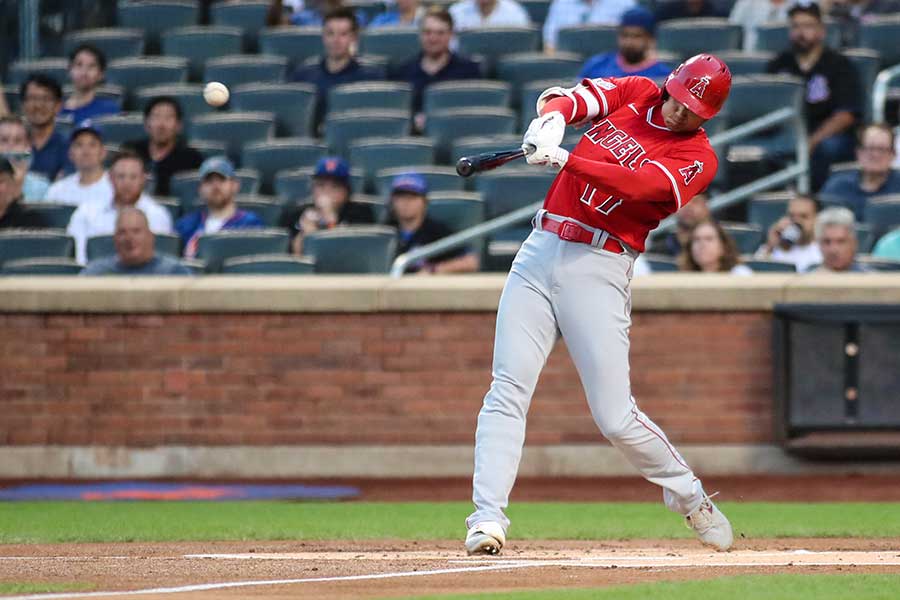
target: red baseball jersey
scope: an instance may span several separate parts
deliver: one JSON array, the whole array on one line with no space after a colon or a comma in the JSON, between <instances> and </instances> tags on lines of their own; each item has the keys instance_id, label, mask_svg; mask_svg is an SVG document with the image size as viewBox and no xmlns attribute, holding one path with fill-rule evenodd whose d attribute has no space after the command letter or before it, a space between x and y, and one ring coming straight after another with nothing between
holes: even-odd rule
<instances>
[{"instance_id":1,"label":"red baseball jersey","mask_svg":"<svg viewBox=\"0 0 900 600\"><path fill-rule=\"evenodd\" d=\"M636 250L644 251L646 236L667 216L675 212L695 195L705 190L713 179L717 169L717 159L703 129L683 133L673 132L666 127L662 115L662 91L652 80L642 77L587 79L571 90L560 90L560 94L574 100L571 115L564 115L569 123L590 123L590 128L585 132L572 152L565 167L556 177L545 199L544 208L552 213L572 218L594 227L606 230Z\"/></svg>"}]
</instances>

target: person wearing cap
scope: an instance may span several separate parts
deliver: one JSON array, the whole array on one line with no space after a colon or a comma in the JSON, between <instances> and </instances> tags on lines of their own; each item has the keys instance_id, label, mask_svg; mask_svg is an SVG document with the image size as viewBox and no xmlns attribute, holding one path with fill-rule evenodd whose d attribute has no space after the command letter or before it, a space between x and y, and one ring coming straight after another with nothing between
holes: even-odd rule
<instances>
[{"instance_id":1,"label":"person wearing cap","mask_svg":"<svg viewBox=\"0 0 900 600\"><path fill-rule=\"evenodd\" d=\"M635 0L553 0L549 8L543 27L544 50L551 52L556 48L557 44L558 33L561 28L592 24L613 25L619 23L624 13L636 5Z\"/></svg>"},{"instance_id":2,"label":"person wearing cap","mask_svg":"<svg viewBox=\"0 0 900 600\"><path fill-rule=\"evenodd\" d=\"M21 194L21 186L17 181L17 173L12 163L6 157L0 157L0 228L38 228L49 226L39 214L29 211L23 206Z\"/></svg>"},{"instance_id":3,"label":"person wearing cap","mask_svg":"<svg viewBox=\"0 0 900 600\"><path fill-rule=\"evenodd\" d=\"M255 213L238 209L235 200L240 188L240 183L236 176L233 164L223 156L215 156L204 161L200 168L200 194L207 205L182 217L176 223L175 228L184 243L184 256L190 258L196 256L199 237L205 235L228 229L262 228L264 224Z\"/></svg>"},{"instance_id":4,"label":"person wearing cap","mask_svg":"<svg viewBox=\"0 0 900 600\"><path fill-rule=\"evenodd\" d=\"M398 238L397 255L406 253L418 247L432 243L451 234L451 230L444 225L428 217L427 181L418 173L401 174L393 179L391 189L391 215L389 224L397 228ZM451 273L474 272L479 268L478 256L468 247L457 247L439 255L410 264L406 269L406 273Z\"/></svg>"},{"instance_id":5,"label":"person wearing cap","mask_svg":"<svg viewBox=\"0 0 900 600\"><path fill-rule=\"evenodd\" d=\"M114 233L116 220L119 210L126 207L135 207L141 210L147 217L150 229L156 234L172 234L172 221L169 211L150 197L145 191L147 176L143 159L135 153L125 150L114 158L109 170L109 174L113 189L113 195L109 201L85 202L76 209L70 220L67 231L75 240L76 260L81 264L86 264L87 239L95 236L110 235Z\"/></svg>"},{"instance_id":6,"label":"person wearing cap","mask_svg":"<svg viewBox=\"0 0 900 600\"><path fill-rule=\"evenodd\" d=\"M364 204L353 202L351 198L352 190L350 178L350 164L341 157L323 157L317 162L312 179L311 201L287 210L281 222L292 233L291 251L296 254L302 254L302 240L304 235L317 231L342 225L357 224L370 224L375 222L375 217L370 207Z\"/></svg>"},{"instance_id":7,"label":"person wearing cap","mask_svg":"<svg viewBox=\"0 0 900 600\"><path fill-rule=\"evenodd\" d=\"M75 166L76 172L59 180L51 185L46 195L48 201L78 206L85 202L97 202L108 203L113 195L113 189L108 175L104 168L104 161L107 155L101 130L90 120L85 120L78 125L70 135L69 158Z\"/></svg>"},{"instance_id":8,"label":"person wearing cap","mask_svg":"<svg viewBox=\"0 0 900 600\"><path fill-rule=\"evenodd\" d=\"M8 159L15 170L17 183L21 188L21 194L25 202L36 202L44 199L50 186L49 180L43 175L31 170L32 153L26 124L20 117L13 115L0 116L0 155Z\"/></svg>"},{"instance_id":9,"label":"person wearing cap","mask_svg":"<svg viewBox=\"0 0 900 600\"><path fill-rule=\"evenodd\" d=\"M85 276L118 275L138 276L143 275L174 275L179 276L192 275L191 271L174 257L155 253L155 237L150 228L147 217L139 208L125 207L118 212L113 235L115 250L115 255L101 257L90 261L80 274Z\"/></svg>"},{"instance_id":10,"label":"person wearing cap","mask_svg":"<svg viewBox=\"0 0 900 600\"><path fill-rule=\"evenodd\" d=\"M106 65L106 56L100 49L91 44L83 43L74 48L69 55L69 76L72 84L73 92L65 101L60 112L60 116L71 118L74 123L78 123L84 120L102 116L118 114L121 110L119 103L110 98L99 97L96 92L104 80Z\"/></svg>"},{"instance_id":11,"label":"person wearing cap","mask_svg":"<svg viewBox=\"0 0 900 600\"><path fill-rule=\"evenodd\" d=\"M625 11L619 24L617 40L618 51L595 55L586 61L579 75L579 79L609 77L642 76L655 79L664 78L671 72L672 66L659 62L655 56L655 31L656 21L652 13L643 7L636 7Z\"/></svg>"}]
</instances>

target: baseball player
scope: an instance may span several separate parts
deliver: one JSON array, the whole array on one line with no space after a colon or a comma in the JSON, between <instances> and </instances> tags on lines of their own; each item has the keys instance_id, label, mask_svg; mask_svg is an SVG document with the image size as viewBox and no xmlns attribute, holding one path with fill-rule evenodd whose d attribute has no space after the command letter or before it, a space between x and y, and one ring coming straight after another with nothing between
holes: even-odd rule
<instances>
[{"instance_id":1,"label":"baseball player","mask_svg":"<svg viewBox=\"0 0 900 600\"><path fill-rule=\"evenodd\" d=\"M559 171L534 222L534 229L516 256L499 302L491 384L478 417L473 484L474 512L467 520L466 548L469 554L497 554L504 545L509 522L504 513L517 472L525 435L526 416L538 376L555 342L561 334L575 364L594 419L601 432L650 481L661 486L666 507L683 515L702 542L724 552L733 544L731 524L710 499L689 466L658 427L638 409L630 391L629 372L630 282L635 258L643 251L647 233L708 186L717 171L717 159L701 126L718 112L730 91L731 77L728 67L713 55L700 54L679 65L668 77L662 89L644 77L586 79L573 88L552 87L541 94L537 103L538 117L532 121L523 139L528 164L549 166ZM571 153L560 147L567 124L590 125Z\"/></svg>"}]
</instances>

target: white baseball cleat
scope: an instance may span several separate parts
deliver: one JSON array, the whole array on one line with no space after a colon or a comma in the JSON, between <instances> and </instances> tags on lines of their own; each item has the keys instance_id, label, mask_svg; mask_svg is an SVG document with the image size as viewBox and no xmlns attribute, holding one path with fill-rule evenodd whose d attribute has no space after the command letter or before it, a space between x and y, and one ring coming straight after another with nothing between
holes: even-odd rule
<instances>
[{"instance_id":1,"label":"white baseball cleat","mask_svg":"<svg viewBox=\"0 0 900 600\"><path fill-rule=\"evenodd\" d=\"M468 555L494 555L498 554L505 543L505 534L501 525L495 522L480 522L469 529L465 541L465 545Z\"/></svg>"},{"instance_id":2,"label":"white baseball cleat","mask_svg":"<svg viewBox=\"0 0 900 600\"><path fill-rule=\"evenodd\" d=\"M726 551L733 545L733 532L730 523L723 513L718 509L709 496L705 496L699 507L686 516L686 523L688 527L694 530L703 544L713 547L720 551Z\"/></svg>"}]
</instances>

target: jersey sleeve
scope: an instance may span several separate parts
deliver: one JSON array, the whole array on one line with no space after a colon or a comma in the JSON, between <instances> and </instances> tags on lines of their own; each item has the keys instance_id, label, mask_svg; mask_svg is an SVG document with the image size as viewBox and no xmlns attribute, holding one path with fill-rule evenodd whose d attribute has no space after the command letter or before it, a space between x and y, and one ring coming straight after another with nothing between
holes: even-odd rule
<instances>
[{"instance_id":1,"label":"jersey sleeve","mask_svg":"<svg viewBox=\"0 0 900 600\"><path fill-rule=\"evenodd\" d=\"M652 160L647 163L660 170L666 177L669 182L676 204L676 211L689 202L696 195L705 191L713 180L717 171L718 163L716 155L704 138L703 143L698 140L686 143L681 147L677 147L657 160Z\"/></svg>"},{"instance_id":2,"label":"jersey sleeve","mask_svg":"<svg viewBox=\"0 0 900 600\"><path fill-rule=\"evenodd\" d=\"M629 103L640 102L653 95L659 93L659 87L649 78L632 76L619 78L585 78L577 85L571 88L553 87L546 90L539 96L537 103L537 114L541 114L545 104L557 97L565 97L571 101L569 114L564 114L568 123L580 123L606 117L606 116Z\"/></svg>"}]
</instances>

